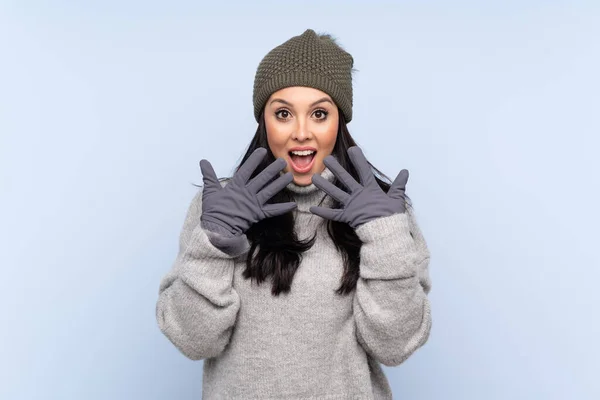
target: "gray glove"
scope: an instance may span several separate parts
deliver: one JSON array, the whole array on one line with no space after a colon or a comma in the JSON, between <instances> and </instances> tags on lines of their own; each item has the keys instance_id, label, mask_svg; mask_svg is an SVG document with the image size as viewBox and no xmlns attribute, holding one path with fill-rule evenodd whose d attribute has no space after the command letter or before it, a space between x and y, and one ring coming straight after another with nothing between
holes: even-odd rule
<instances>
[{"instance_id":1,"label":"gray glove","mask_svg":"<svg viewBox=\"0 0 600 400\"><path fill-rule=\"evenodd\" d=\"M251 225L263 219L287 213L298 205L294 202L271 204L264 204L271 198L294 180L291 172L282 175L274 181L267 185L270 180L278 175L288 163L282 158L277 159L250 181L248 181L267 153L266 148L257 148L234 175L231 181L223 187L220 183L211 164L206 160L201 160L200 164L204 185L202 196L202 206L201 223L203 228L227 237L240 236L248 230Z\"/></svg>"},{"instance_id":2,"label":"gray glove","mask_svg":"<svg viewBox=\"0 0 600 400\"><path fill-rule=\"evenodd\" d=\"M319 188L344 205L342 209L333 209L314 206L310 207L310 212L330 220L345 222L354 228L377 218L405 212L405 189L409 174L407 169L401 170L387 193L382 190L376 180L372 170L360 148L353 146L348 149L348 154L358 173L361 183L357 182L338 162L332 155L325 157L324 163L339 180L349 189L350 193L345 192L317 174L313 175L312 182Z\"/></svg>"}]
</instances>

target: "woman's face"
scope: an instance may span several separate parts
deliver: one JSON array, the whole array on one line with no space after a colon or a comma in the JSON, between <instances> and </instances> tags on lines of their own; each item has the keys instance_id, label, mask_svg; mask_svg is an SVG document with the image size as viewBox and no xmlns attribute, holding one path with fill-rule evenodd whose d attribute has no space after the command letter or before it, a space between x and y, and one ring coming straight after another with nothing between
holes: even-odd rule
<instances>
[{"instance_id":1,"label":"woman's face","mask_svg":"<svg viewBox=\"0 0 600 400\"><path fill-rule=\"evenodd\" d=\"M308 87L295 86L285 88L273 93L267 101L264 112L268 143L271 151L276 158L283 158L288 162L284 171L293 173L294 183L301 186L311 185L312 174L323 172L325 166L322 160L332 152L337 138L339 112L337 107L330 96L320 90Z\"/></svg>"}]
</instances>

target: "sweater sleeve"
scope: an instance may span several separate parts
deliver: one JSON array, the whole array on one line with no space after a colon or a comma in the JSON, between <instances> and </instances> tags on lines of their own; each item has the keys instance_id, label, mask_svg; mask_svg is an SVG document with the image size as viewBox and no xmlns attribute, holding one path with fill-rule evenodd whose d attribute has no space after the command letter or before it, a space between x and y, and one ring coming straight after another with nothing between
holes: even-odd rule
<instances>
[{"instance_id":1,"label":"sweater sleeve","mask_svg":"<svg viewBox=\"0 0 600 400\"><path fill-rule=\"evenodd\" d=\"M357 340L369 355L386 366L398 366L427 341L431 327L431 308L427 295L432 287L428 271L430 256L429 250L415 219L412 209L408 205L406 212L376 219L362 225L356 229L356 233L363 242L360 255L361 260L360 273L353 304Z\"/></svg>"},{"instance_id":2,"label":"sweater sleeve","mask_svg":"<svg viewBox=\"0 0 600 400\"><path fill-rule=\"evenodd\" d=\"M179 240L179 251L170 271L164 276L159 285L159 296L156 306L156 317L160 330L184 355L193 360L198 360L214 357L220 354L228 344L240 305L240 299L233 286L234 258L238 255L221 250L215 246L205 230L200 226L201 202L201 189L192 201L187 213ZM247 250L247 246L238 246L238 250ZM247 243L245 235L241 238Z\"/></svg>"}]
</instances>

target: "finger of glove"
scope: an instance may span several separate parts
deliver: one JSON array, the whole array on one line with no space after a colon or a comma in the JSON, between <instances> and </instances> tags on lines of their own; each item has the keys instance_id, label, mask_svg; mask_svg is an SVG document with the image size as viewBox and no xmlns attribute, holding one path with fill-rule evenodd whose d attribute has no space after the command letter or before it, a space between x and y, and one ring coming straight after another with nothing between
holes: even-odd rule
<instances>
[{"instance_id":1,"label":"finger of glove","mask_svg":"<svg viewBox=\"0 0 600 400\"><path fill-rule=\"evenodd\" d=\"M290 183L293 181L293 173L289 172L281 176L271 183L266 187L259 192L256 196L260 205L264 204L275 195L278 193Z\"/></svg>"},{"instance_id":2,"label":"finger of glove","mask_svg":"<svg viewBox=\"0 0 600 400\"><path fill-rule=\"evenodd\" d=\"M209 195L223 189L212 166L210 162L204 159L200 161L200 166L204 184L203 195Z\"/></svg>"},{"instance_id":3,"label":"finger of glove","mask_svg":"<svg viewBox=\"0 0 600 400\"><path fill-rule=\"evenodd\" d=\"M409 174L408 170L404 169L399 173L390 187L388 191L388 197L395 199L399 199L404 198L407 180L408 180Z\"/></svg>"},{"instance_id":4,"label":"finger of glove","mask_svg":"<svg viewBox=\"0 0 600 400\"><path fill-rule=\"evenodd\" d=\"M279 174L282 169L284 169L287 163L283 158L279 158L273 162L269 165L248 183L246 186L249 191L254 194L258 193L266 184Z\"/></svg>"},{"instance_id":5,"label":"finger of glove","mask_svg":"<svg viewBox=\"0 0 600 400\"><path fill-rule=\"evenodd\" d=\"M372 169L362 151L358 146L352 146L347 151L350 158L359 176L361 182L364 187L369 185L376 184L375 178Z\"/></svg>"},{"instance_id":6,"label":"finger of glove","mask_svg":"<svg viewBox=\"0 0 600 400\"><path fill-rule=\"evenodd\" d=\"M284 203L268 204L263 207L263 211L266 217L272 217L284 214L291 211L297 207L297 203L293 202L288 202Z\"/></svg>"},{"instance_id":7,"label":"finger of glove","mask_svg":"<svg viewBox=\"0 0 600 400\"><path fill-rule=\"evenodd\" d=\"M238 170L234 175L233 179L237 184L244 185L249 180L253 173L260 164L264 158L268 151L264 148L260 147L255 150Z\"/></svg>"},{"instance_id":8,"label":"finger of glove","mask_svg":"<svg viewBox=\"0 0 600 400\"><path fill-rule=\"evenodd\" d=\"M319 188L329 195L343 204L347 204L350 197L350 195L328 181L320 175L314 174L312 178L312 183Z\"/></svg>"},{"instance_id":9,"label":"finger of glove","mask_svg":"<svg viewBox=\"0 0 600 400\"><path fill-rule=\"evenodd\" d=\"M323 218L330 220L337 221L341 221L342 215L343 210L337 209L326 208L326 207L311 206L309 209L310 212Z\"/></svg>"},{"instance_id":10,"label":"finger of glove","mask_svg":"<svg viewBox=\"0 0 600 400\"><path fill-rule=\"evenodd\" d=\"M354 179L348 171L347 172L331 154L324 158L324 163L339 180L352 192L361 188L361 184Z\"/></svg>"}]
</instances>

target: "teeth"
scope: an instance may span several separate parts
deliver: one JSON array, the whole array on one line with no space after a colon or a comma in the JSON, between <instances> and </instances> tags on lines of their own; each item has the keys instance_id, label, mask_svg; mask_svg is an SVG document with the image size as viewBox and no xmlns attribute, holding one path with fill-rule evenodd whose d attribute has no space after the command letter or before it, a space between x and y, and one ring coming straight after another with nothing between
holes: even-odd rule
<instances>
[{"instance_id":1,"label":"teeth","mask_svg":"<svg viewBox=\"0 0 600 400\"><path fill-rule=\"evenodd\" d=\"M302 151L292 151L291 153L295 155L302 156L306 156L311 155L316 152L312 150L304 150Z\"/></svg>"}]
</instances>

